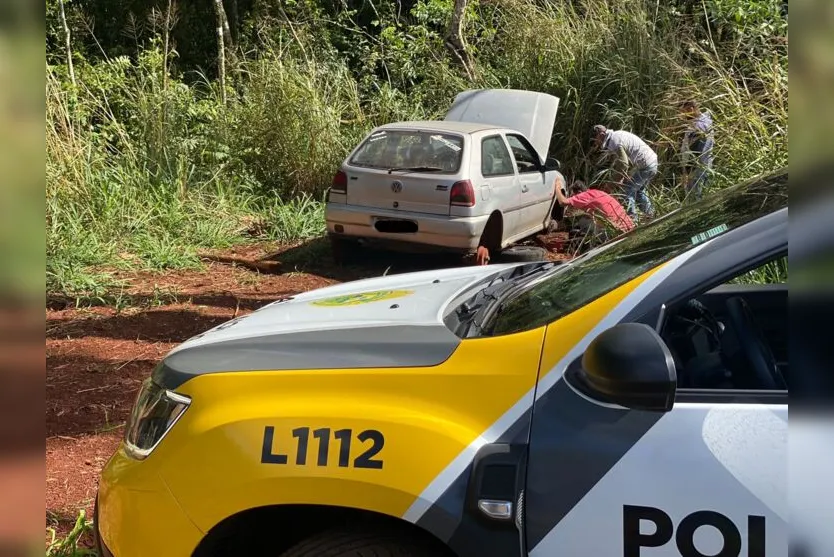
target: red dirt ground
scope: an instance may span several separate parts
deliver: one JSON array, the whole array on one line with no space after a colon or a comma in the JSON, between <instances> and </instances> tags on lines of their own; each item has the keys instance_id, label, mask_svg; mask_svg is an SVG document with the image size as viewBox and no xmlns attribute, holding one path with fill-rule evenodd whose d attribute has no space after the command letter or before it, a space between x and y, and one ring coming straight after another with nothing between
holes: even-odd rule
<instances>
[{"instance_id":1,"label":"red dirt ground","mask_svg":"<svg viewBox=\"0 0 834 557\"><path fill-rule=\"evenodd\" d=\"M397 255L378 252L360 266L340 268L332 264L326 247L314 242L271 253L268 245L244 246L216 255L226 263L211 261L203 271L123 274L120 278L127 281L131 305L121 310L108 306L78 309L67 300L49 299L46 314L46 507L48 522L64 533L71 527L81 508L90 516L100 470L118 445L140 383L149 375L159 359L180 342L219 323L248 312L274 299L348 280L409 271L460 265L460 259L421 255ZM564 239L562 232L540 238L538 243L555 246ZM565 255L552 253L551 259L564 259ZM230 264L250 262L246 267Z\"/></svg>"}]
</instances>

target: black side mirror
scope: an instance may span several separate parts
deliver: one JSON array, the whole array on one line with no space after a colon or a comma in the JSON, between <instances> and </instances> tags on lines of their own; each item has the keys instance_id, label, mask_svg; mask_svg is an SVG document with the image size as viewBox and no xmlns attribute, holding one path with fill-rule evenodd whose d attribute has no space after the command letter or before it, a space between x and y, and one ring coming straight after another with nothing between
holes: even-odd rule
<instances>
[{"instance_id":1,"label":"black side mirror","mask_svg":"<svg viewBox=\"0 0 834 557\"><path fill-rule=\"evenodd\" d=\"M671 352L655 330L648 325L637 323L623 323L606 330L590 343L578 365L572 367L566 375L566 379L586 395L594 399L634 409L667 412L673 407L677 382L676 369Z\"/></svg>"},{"instance_id":2,"label":"black side mirror","mask_svg":"<svg viewBox=\"0 0 834 557\"><path fill-rule=\"evenodd\" d=\"M544 167L546 171L550 171L559 170L561 165L559 160L554 157L548 157L545 162Z\"/></svg>"}]
</instances>

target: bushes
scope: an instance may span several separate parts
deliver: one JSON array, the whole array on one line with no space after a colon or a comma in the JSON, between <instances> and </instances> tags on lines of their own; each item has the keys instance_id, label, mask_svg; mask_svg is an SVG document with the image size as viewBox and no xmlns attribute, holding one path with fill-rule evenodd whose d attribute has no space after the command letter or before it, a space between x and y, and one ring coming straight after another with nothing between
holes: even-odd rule
<instances>
[{"instance_id":1,"label":"bushes","mask_svg":"<svg viewBox=\"0 0 834 557\"><path fill-rule=\"evenodd\" d=\"M364 119L355 81L345 65L337 62L323 63L286 60L269 56L246 65L246 82L237 101L228 109L226 134L230 148L242 168L248 169L263 189L262 193L288 199L304 193L319 196L324 190L347 151L353 147Z\"/></svg>"},{"instance_id":2,"label":"bushes","mask_svg":"<svg viewBox=\"0 0 834 557\"><path fill-rule=\"evenodd\" d=\"M566 174L591 182L602 179L589 155L589 130L595 122L632 130L656 145L662 166L652 192L660 209L672 209L679 200L677 151L681 123L674 108L682 98L694 97L714 113L716 128L716 188L787 163L787 31L775 0L760 10L741 0L707 1L708 18L685 2L508 0L470 1L464 33L475 61L471 80L454 62L442 43L445 23L452 9L452 0L416 0L408 13L392 2L374 3L374 12L350 10L325 1L307 0L280 9L263 4L260 19L240 22L240 43L252 47L231 71L224 104L215 80L177 64L176 53L166 61L159 38L140 45L133 57L83 58L92 51L75 54L78 87L70 85L62 65L47 67L47 271L50 291L106 290L106 271L115 267L167 268L198 265L196 250L244 241L253 221L262 237L288 240L316 235L324 229L319 201L338 163L372 126L391 121L440 117L458 91L471 87L515 87L549 92L562 98L551 151L562 161ZM62 60L60 52L50 52L49 60Z\"/></svg>"}]
</instances>

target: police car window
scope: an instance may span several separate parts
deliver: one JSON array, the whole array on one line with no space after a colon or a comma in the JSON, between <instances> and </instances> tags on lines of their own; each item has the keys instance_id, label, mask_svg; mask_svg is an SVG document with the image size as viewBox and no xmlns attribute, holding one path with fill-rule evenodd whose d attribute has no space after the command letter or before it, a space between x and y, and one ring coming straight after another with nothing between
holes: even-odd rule
<instances>
[{"instance_id":1,"label":"police car window","mask_svg":"<svg viewBox=\"0 0 834 557\"><path fill-rule=\"evenodd\" d=\"M786 255L736 277L730 280L728 284L736 284L740 285L745 284L750 285L773 284L786 284L788 279L788 260Z\"/></svg>"},{"instance_id":2,"label":"police car window","mask_svg":"<svg viewBox=\"0 0 834 557\"><path fill-rule=\"evenodd\" d=\"M741 184L704 198L700 203L687 206L648 225L636 229L572 262L565 268L558 267L541 279L536 281L506 303L486 325L487 333L494 335L508 334L539 327L552 322L683 253L699 243L702 234L720 235L779 209L787 207L787 172Z\"/></svg>"},{"instance_id":3,"label":"police car window","mask_svg":"<svg viewBox=\"0 0 834 557\"><path fill-rule=\"evenodd\" d=\"M659 331L676 364L679 389L694 389L700 392L731 391L738 393L781 390L759 377L744 350L736 327L751 328L761 335L754 345L767 349L784 381L789 381L788 348L787 261L786 253L758 261L755 267L741 273L719 285L707 285L687 299L672 302L660 323ZM737 305L740 298L749 309L751 322L746 325L731 317L729 305Z\"/></svg>"}]
</instances>

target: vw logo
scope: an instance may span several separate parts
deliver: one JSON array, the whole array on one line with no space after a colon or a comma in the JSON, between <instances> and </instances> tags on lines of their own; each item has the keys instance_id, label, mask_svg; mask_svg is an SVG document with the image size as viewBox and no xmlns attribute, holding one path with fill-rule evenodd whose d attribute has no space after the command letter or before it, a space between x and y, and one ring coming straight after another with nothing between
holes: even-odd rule
<instances>
[{"instance_id":1,"label":"vw logo","mask_svg":"<svg viewBox=\"0 0 834 557\"><path fill-rule=\"evenodd\" d=\"M403 186L402 182L397 180L398 181L394 181L391 185L391 188L392 192L397 193L401 192L403 187Z\"/></svg>"}]
</instances>

